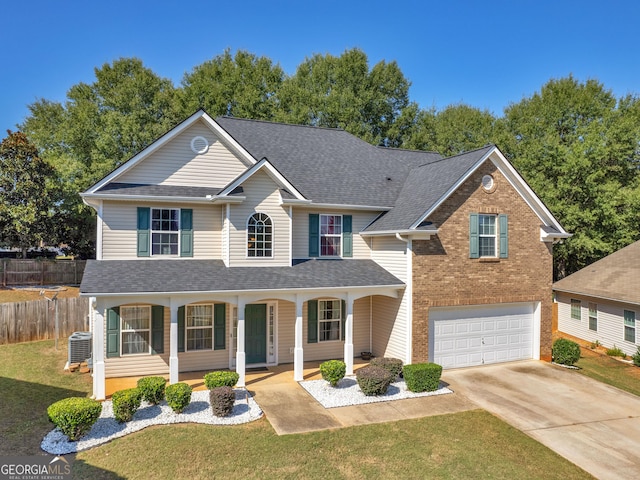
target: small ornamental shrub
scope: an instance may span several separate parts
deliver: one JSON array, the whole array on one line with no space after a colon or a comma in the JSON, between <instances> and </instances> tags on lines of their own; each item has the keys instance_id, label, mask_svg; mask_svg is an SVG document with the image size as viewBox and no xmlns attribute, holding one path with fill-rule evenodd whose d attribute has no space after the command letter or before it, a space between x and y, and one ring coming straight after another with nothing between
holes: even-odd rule
<instances>
[{"instance_id":1,"label":"small ornamental shrub","mask_svg":"<svg viewBox=\"0 0 640 480\"><path fill-rule=\"evenodd\" d=\"M132 388L128 389L122 390L113 393L111 400L112 400L113 411L115 419L120 423L130 421L137 410L140 406L142 398L142 392L137 388Z\"/></svg>"},{"instance_id":2,"label":"small ornamental shrub","mask_svg":"<svg viewBox=\"0 0 640 480\"><path fill-rule=\"evenodd\" d=\"M374 366L378 366L384 368L389 371L393 378L392 382L395 381L403 370L403 364L402 360L396 358L384 357L378 357L371 360L370 365Z\"/></svg>"},{"instance_id":3,"label":"small ornamental shrub","mask_svg":"<svg viewBox=\"0 0 640 480\"><path fill-rule=\"evenodd\" d=\"M552 350L552 358L555 363L572 366L580 359L580 348L577 343L567 339L560 338L553 343Z\"/></svg>"},{"instance_id":4,"label":"small ornamental shrub","mask_svg":"<svg viewBox=\"0 0 640 480\"><path fill-rule=\"evenodd\" d=\"M137 386L141 393L143 399L152 404L155 405L159 404L164 398L166 379L159 376L155 376L151 377L145 377L138 380Z\"/></svg>"},{"instance_id":5,"label":"small ornamental shrub","mask_svg":"<svg viewBox=\"0 0 640 480\"><path fill-rule=\"evenodd\" d=\"M204 382L207 388L210 390L217 387L224 386L234 387L239 379L239 374L235 372L229 371L216 371L205 374L204 378Z\"/></svg>"},{"instance_id":6,"label":"small ornamental shrub","mask_svg":"<svg viewBox=\"0 0 640 480\"><path fill-rule=\"evenodd\" d=\"M209 397L212 410L214 415L220 417L225 417L231 414L235 400L235 393L232 387L226 386L222 386L220 387L216 387L210 390Z\"/></svg>"},{"instance_id":7,"label":"small ornamental shrub","mask_svg":"<svg viewBox=\"0 0 640 480\"><path fill-rule=\"evenodd\" d=\"M343 379L346 373L346 365L343 361L337 360L330 360L320 364L320 370L322 377L325 381L329 382L332 387L335 387L341 379Z\"/></svg>"},{"instance_id":8,"label":"small ornamental shrub","mask_svg":"<svg viewBox=\"0 0 640 480\"><path fill-rule=\"evenodd\" d=\"M403 374L408 390L415 392L435 391L439 387L442 370L442 366L434 363L420 363L414 364L405 365L403 369Z\"/></svg>"},{"instance_id":9,"label":"small ornamental shrub","mask_svg":"<svg viewBox=\"0 0 640 480\"><path fill-rule=\"evenodd\" d=\"M626 354L618 347L614 345L614 347L610 349L607 349L606 353L608 356L612 356L617 357L626 358Z\"/></svg>"},{"instance_id":10,"label":"small ornamental shrub","mask_svg":"<svg viewBox=\"0 0 640 480\"><path fill-rule=\"evenodd\" d=\"M101 414L103 404L91 398L73 397L63 399L52 404L48 407L47 412L49 420L65 434L71 441L75 441L87 433L95 423Z\"/></svg>"},{"instance_id":11,"label":"small ornamental shrub","mask_svg":"<svg viewBox=\"0 0 640 480\"><path fill-rule=\"evenodd\" d=\"M640 347L638 347L637 352L633 355L632 356L632 360L634 365L640 367Z\"/></svg>"},{"instance_id":12,"label":"small ornamental shrub","mask_svg":"<svg viewBox=\"0 0 640 480\"><path fill-rule=\"evenodd\" d=\"M192 387L185 383L182 382L168 385L165 390L165 395L167 403L173 410L176 413L181 413L189 404L191 400Z\"/></svg>"},{"instance_id":13,"label":"small ornamental shrub","mask_svg":"<svg viewBox=\"0 0 640 480\"><path fill-rule=\"evenodd\" d=\"M388 387L393 380L392 375L389 371L382 367L370 365L359 369L356 373L356 379L361 390L366 396L382 395L386 393Z\"/></svg>"}]
</instances>

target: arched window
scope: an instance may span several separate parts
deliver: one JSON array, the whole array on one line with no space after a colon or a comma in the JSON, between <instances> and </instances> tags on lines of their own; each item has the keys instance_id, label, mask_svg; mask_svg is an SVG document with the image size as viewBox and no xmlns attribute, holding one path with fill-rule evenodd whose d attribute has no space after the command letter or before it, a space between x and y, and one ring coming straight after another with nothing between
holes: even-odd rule
<instances>
[{"instance_id":1,"label":"arched window","mask_svg":"<svg viewBox=\"0 0 640 480\"><path fill-rule=\"evenodd\" d=\"M272 233L273 231L272 222L269 216L263 213L255 213L248 219L247 230L247 253L248 257L272 257Z\"/></svg>"}]
</instances>

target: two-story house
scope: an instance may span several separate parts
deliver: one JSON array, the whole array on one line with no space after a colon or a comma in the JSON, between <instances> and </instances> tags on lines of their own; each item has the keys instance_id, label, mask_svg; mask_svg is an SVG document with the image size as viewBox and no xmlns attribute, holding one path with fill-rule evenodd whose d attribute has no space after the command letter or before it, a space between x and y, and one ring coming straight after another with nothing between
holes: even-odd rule
<instances>
[{"instance_id":1,"label":"two-story house","mask_svg":"<svg viewBox=\"0 0 640 480\"><path fill-rule=\"evenodd\" d=\"M246 368L291 363L295 380L302 380L303 361L343 358L352 374L353 360L361 351L400 358L406 363L434 361L448 368L529 358L551 358L552 244L568 234L494 145L446 159L435 153L374 147L341 130L227 118L213 119L200 110L82 194L84 201L97 211L97 260L88 262L81 288L82 295L91 297L94 397L105 398L105 378L162 374L177 383L181 372L230 368L240 373L239 385L244 385Z\"/></svg>"}]
</instances>

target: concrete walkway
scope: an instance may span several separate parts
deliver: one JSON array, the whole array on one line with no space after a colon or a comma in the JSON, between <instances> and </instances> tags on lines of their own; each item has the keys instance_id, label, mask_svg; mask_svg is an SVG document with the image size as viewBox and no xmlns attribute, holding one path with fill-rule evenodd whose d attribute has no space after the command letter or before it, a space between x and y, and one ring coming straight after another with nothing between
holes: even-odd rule
<instances>
[{"instance_id":1,"label":"concrete walkway","mask_svg":"<svg viewBox=\"0 0 640 480\"><path fill-rule=\"evenodd\" d=\"M640 398L586 377L577 372L537 361L520 362L445 371L442 379L451 384L451 388L464 395L479 406L499 417L600 479L640 479Z\"/></svg>"},{"instance_id":2,"label":"concrete walkway","mask_svg":"<svg viewBox=\"0 0 640 480\"><path fill-rule=\"evenodd\" d=\"M266 372L247 373L247 388L255 394L255 399L278 435L282 435L368 424L386 422L459 412L479 408L463 395L451 394L326 409L322 406L305 390L293 380L293 372L286 366L272 367ZM305 380L313 380L321 378L317 362L305 363L304 374Z\"/></svg>"}]
</instances>

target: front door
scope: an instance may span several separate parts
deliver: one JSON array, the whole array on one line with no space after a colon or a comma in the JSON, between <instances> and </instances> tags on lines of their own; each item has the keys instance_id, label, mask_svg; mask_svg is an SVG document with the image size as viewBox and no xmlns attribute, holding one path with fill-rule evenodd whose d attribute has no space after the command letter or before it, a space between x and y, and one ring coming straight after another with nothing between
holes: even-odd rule
<instances>
[{"instance_id":1,"label":"front door","mask_svg":"<svg viewBox=\"0 0 640 480\"><path fill-rule=\"evenodd\" d=\"M246 364L266 363L266 304L250 304L245 306L245 338Z\"/></svg>"}]
</instances>

